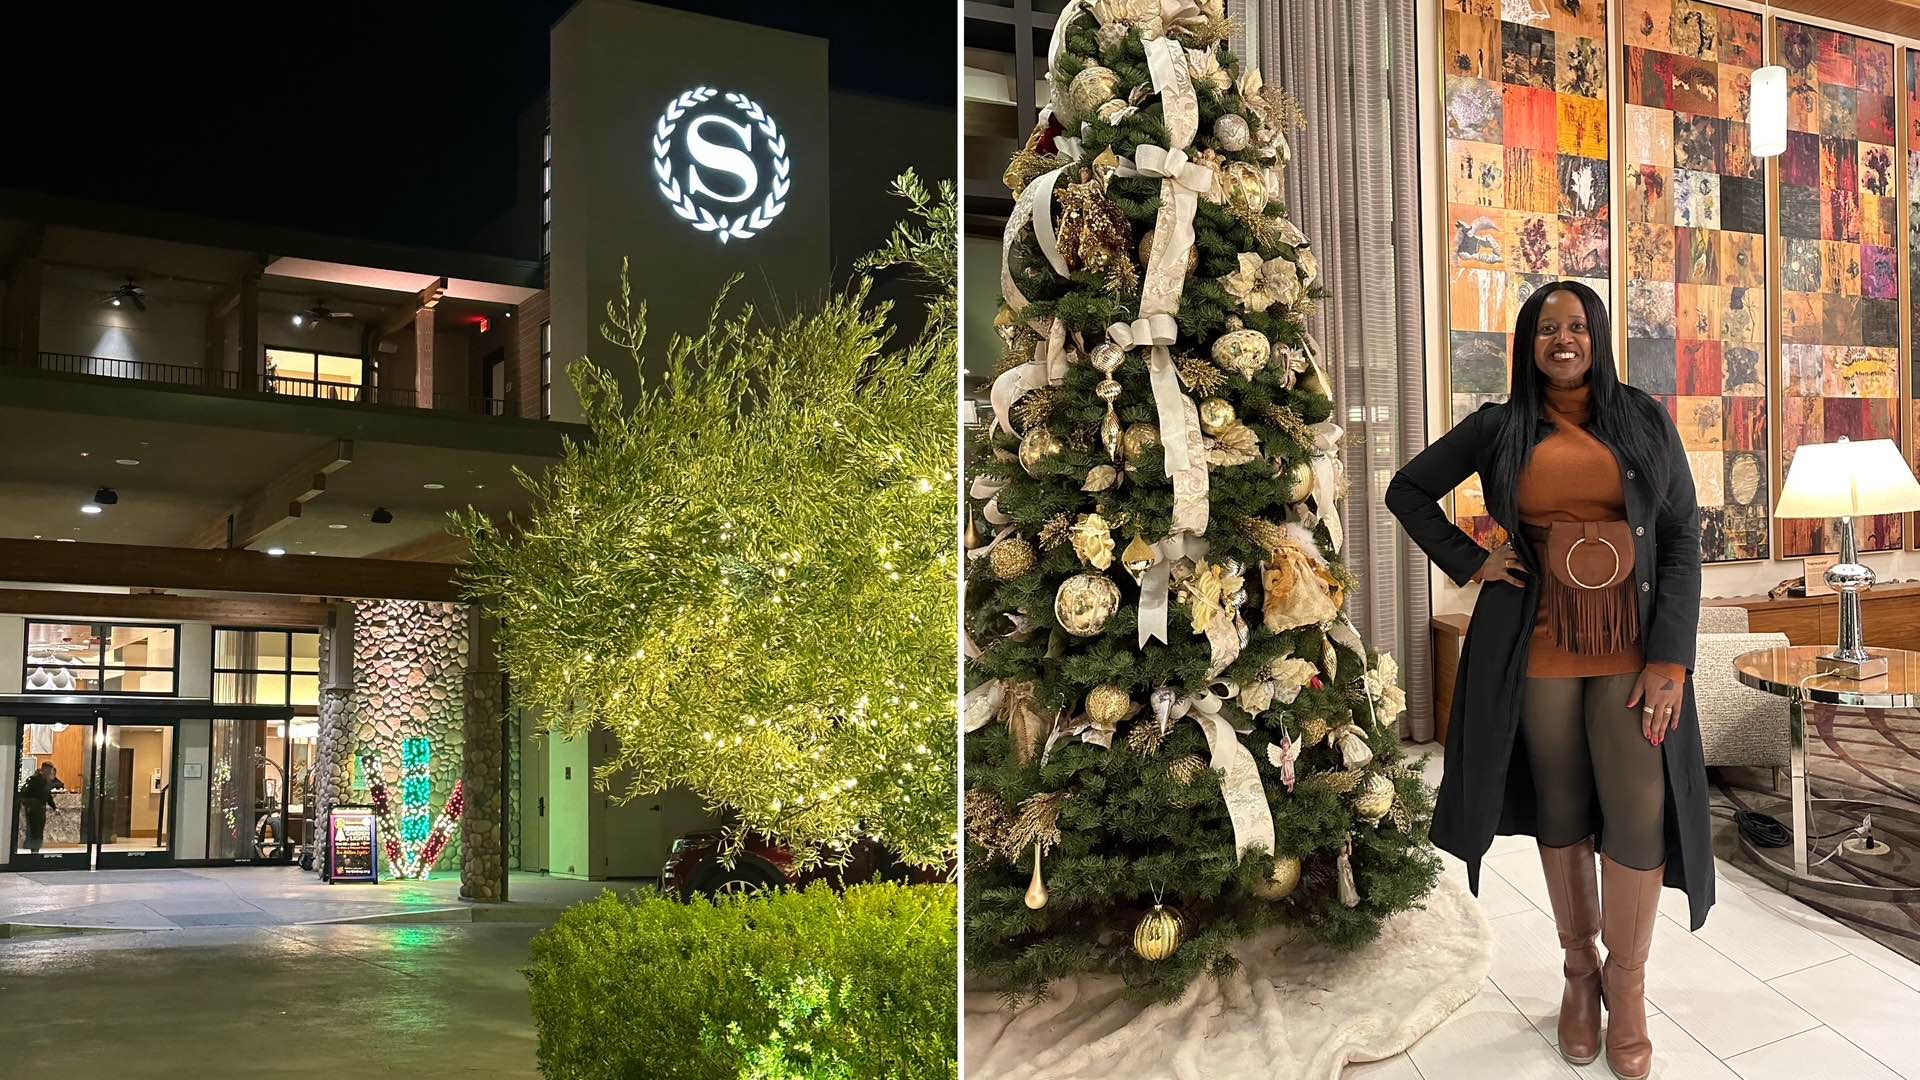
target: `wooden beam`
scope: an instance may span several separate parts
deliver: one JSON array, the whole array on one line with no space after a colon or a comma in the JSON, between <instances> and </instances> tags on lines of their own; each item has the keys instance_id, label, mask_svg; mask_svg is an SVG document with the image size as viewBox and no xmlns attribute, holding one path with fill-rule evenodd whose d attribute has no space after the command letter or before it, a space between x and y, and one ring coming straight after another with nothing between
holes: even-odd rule
<instances>
[{"instance_id":1,"label":"wooden beam","mask_svg":"<svg viewBox=\"0 0 1920 1080\"><path fill-rule=\"evenodd\" d=\"M384 338L415 325L416 316L421 312L433 310L443 297L448 287L448 278L443 276L431 283L378 324L378 336Z\"/></svg>"},{"instance_id":2,"label":"wooden beam","mask_svg":"<svg viewBox=\"0 0 1920 1080\"><path fill-rule=\"evenodd\" d=\"M330 440L302 458L231 511L230 541L217 546L247 547L275 528L301 516L303 505L326 492L328 476L350 464L354 458L352 440ZM212 546L200 542L217 534L217 526L210 526L195 537L194 547Z\"/></svg>"},{"instance_id":3,"label":"wooden beam","mask_svg":"<svg viewBox=\"0 0 1920 1080\"><path fill-rule=\"evenodd\" d=\"M1809 15L1855 26L1865 30L1920 38L1920 4L1912 0L1773 0L1772 5L1777 15L1790 19L1796 14Z\"/></svg>"},{"instance_id":4,"label":"wooden beam","mask_svg":"<svg viewBox=\"0 0 1920 1080\"><path fill-rule=\"evenodd\" d=\"M0 564L11 581L89 586L140 587L206 591L445 601L461 600L453 566L437 563L288 555L276 557L248 550L213 550L0 539Z\"/></svg>"},{"instance_id":5,"label":"wooden beam","mask_svg":"<svg viewBox=\"0 0 1920 1080\"><path fill-rule=\"evenodd\" d=\"M383 559L458 564L467 562L471 556L470 548L462 536L443 530L372 553L370 557Z\"/></svg>"},{"instance_id":6,"label":"wooden beam","mask_svg":"<svg viewBox=\"0 0 1920 1080\"><path fill-rule=\"evenodd\" d=\"M324 627L327 623L331 605L315 600L269 597L218 598L147 592L126 594L14 589L0 589L0 613L61 618L111 619L120 618L162 621L199 621L225 625L288 627Z\"/></svg>"}]
</instances>

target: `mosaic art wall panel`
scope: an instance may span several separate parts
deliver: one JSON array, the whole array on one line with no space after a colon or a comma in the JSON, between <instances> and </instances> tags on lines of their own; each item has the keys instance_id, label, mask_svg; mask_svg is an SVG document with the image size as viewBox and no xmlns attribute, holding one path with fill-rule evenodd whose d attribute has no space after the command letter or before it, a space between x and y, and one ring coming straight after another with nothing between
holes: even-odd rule
<instances>
[{"instance_id":1,"label":"mosaic art wall panel","mask_svg":"<svg viewBox=\"0 0 1920 1080\"><path fill-rule=\"evenodd\" d=\"M1750 73L1764 64L1762 19L1758 14L1691 0L1625 0L1622 46L1624 278L1627 331L1625 365L1627 380L1656 396L1674 416L1690 457L1699 506L1702 560L1710 562L1767 558L1769 551L1766 348L1766 214L1764 168L1749 152L1748 117Z\"/></svg>"},{"instance_id":2,"label":"mosaic art wall panel","mask_svg":"<svg viewBox=\"0 0 1920 1080\"><path fill-rule=\"evenodd\" d=\"M1607 65L1607 9L1605 0L1445 0L1442 34L1448 215L1449 365L1452 419L1456 422L1487 401L1505 400L1512 329L1520 305L1541 283L1566 278L1583 279L1604 297L1612 271ZM1454 493L1454 517L1464 530L1486 544L1499 538L1475 476Z\"/></svg>"},{"instance_id":3,"label":"mosaic art wall panel","mask_svg":"<svg viewBox=\"0 0 1920 1080\"><path fill-rule=\"evenodd\" d=\"M1901 377L1898 259L1894 49L1885 42L1778 18L1775 25L1774 57L1788 69L1788 142L1776 168L1780 244L1779 477L1784 477L1794 448L1811 442L1900 437ZM1791 558L1838 550L1832 521L1783 519L1778 522L1778 558ZM1902 517L1890 514L1855 523L1861 550L1902 547Z\"/></svg>"}]
</instances>

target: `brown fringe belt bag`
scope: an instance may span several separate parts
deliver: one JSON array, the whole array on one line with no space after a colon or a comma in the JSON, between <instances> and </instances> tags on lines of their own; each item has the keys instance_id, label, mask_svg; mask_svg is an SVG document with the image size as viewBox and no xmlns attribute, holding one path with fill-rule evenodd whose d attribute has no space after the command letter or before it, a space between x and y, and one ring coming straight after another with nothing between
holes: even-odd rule
<instances>
[{"instance_id":1,"label":"brown fringe belt bag","mask_svg":"<svg viewBox=\"0 0 1920 1080\"><path fill-rule=\"evenodd\" d=\"M1525 525L1522 530L1535 542L1548 570L1543 583L1542 599L1549 636L1558 648L1579 655L1608 655L1626 650L1638 642L1638 598L1631 583L1636 560L1632 530L1627 521L1600 522L1554 522L1548 527Z\"/></svg>"}]
</instances>

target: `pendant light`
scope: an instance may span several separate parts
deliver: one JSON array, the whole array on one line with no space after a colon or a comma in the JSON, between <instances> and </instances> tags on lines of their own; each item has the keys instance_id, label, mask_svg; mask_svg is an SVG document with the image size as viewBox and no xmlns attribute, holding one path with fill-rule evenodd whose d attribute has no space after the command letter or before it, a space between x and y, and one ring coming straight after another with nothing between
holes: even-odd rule
<instances>
[{"instance_id":1,"label":"pendant light","mask_svg":"<svg viewBox=\"0 0 1920 1080\"><path fill-rule=\"evenodd\" d=\"M1778 157L1787 147L1787 69L1777 64L1755 69L1750 77L1749 118L1750 154L1756 158ZM1762 28L1765 34L1772 8L1768 5L1763 14Z\"/></svg>"}]
</instances>

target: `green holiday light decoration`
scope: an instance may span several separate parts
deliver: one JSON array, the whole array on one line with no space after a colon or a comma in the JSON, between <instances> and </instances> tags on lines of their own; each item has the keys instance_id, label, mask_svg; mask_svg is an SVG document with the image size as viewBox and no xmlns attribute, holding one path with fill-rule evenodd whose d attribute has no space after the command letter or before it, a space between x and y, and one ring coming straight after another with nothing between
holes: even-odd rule
<instances>
[{"instance_id":1,"label":"green holiday light decoration","mask_svg":"<svg viewBox=\"0 0 1920 1080\"><path fill-rule=\"evenodd\" d=\"M408 860L416 859L431 832L430 804L431 800L431 779L429 773L432 760L431 742L424 738L407 738L402 744L401 814L400 835Z\"/></svg>"},{"instance_id":2,"label":"green holiday light decoration","mask_svg":"<svg viewBox=\"0 0 1920 1080\"><path fill-rule=\"evenodd\" d=\"M390 878L426 879L450 840L453 828L464 812L464 779L456 782L444 808L437 816L431 814L432 788L430 773L433 755L430 739L415 737L403 740L400 820L396 827L392 799L377 760L368 754L363 761L365 774L370 777L370 799L379 823Z\"/></svg>"}]
</instances>

